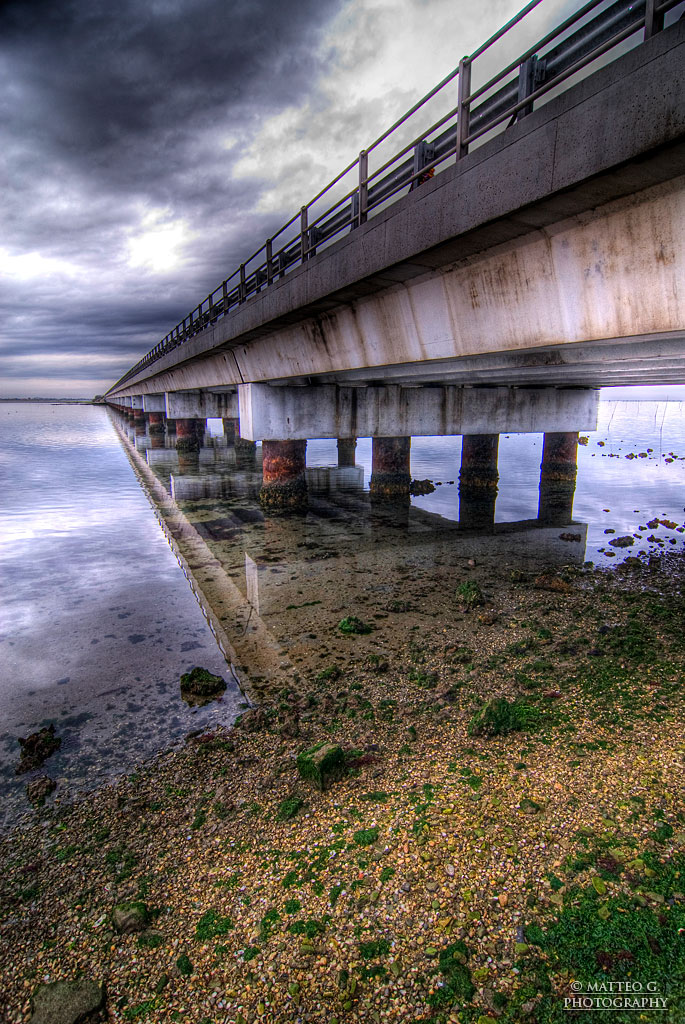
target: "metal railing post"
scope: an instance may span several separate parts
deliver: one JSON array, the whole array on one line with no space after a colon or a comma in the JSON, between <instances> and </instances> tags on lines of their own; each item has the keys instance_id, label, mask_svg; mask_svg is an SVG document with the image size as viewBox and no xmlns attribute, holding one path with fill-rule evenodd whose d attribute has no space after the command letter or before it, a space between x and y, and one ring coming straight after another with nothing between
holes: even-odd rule
<instances>
[{"instance_id":1,"label":"metal railing post","mask_svg":"<svg viewBox=\"0 0 685 1024\"><path fill-rule=\"evenodd\" d=\"M266 272L267 286L272 284L273 279L273 264L272 239L268 238L266 241Z\"/></svg>"},{"instance_id":2,"label":"metal railing post","mask_svg":"<svg viewBox=\"0 0 685 1024\"><path fill-rule=\"evenodd\" d=\"M240 267L239 299L239 303L243 303L246 299L246 281L245 264L241 262Z\"/></svg>"},{"instance_id":3,"label":"metal railing post","mask_svg":"<svg viewBox=\"0 0 685 1024\"><path fill-rule=\"evenodd\" d=\"M644 39L646 40L650 38L659 31L663 30L664 24L664 13L654 10L658 4L659 0L646 0L645 21L645 26Z\"/></svg>"},{"instance_id":4,"label":"metal railing post","mask_svg":"<svg viewBox=\"0 0 685 1024\"><path fill-rule=\"evenodd\" d=\"M537 55L533 55L521 64L519 68L518 89L517 101L521 101L535 91L538 71L538 60ZM517 111L514 120L518 120L532 113L533 109L533 102Z\"/></svg>"},{"instance_id":5,"label":"metal railing post","mask_svg":"<svg viewBox=\"0 0 685 1024\"><path fill-rule=\"evenodd\" d=\"M227 280L222 281L222 288L223 310L225 315L228 311L228 293Z\"/></svg>"},{"instance_id":6,"label":"metal railing post","mask_svg":"<svg viewBox=\"0 0 685 1024\"><path fill-rule=\"evenodd\" d=\"M460 159L468 153L468 143L464 141L468 138L470 121L469 98L471 83L471 63L467 55L459 61L458 90L457 137L456 146L456 160Z\"/></svg>"},{"instance_id":7,"label":"metal railing post","mask_svg":"<svg viewBox=\"0 0 685 1024\"><path fill-rule=\"evenodd\" d=\"M300 226L300 256L302 264L306 260L308 253L308 210L307 206L301 207Z\"/></svg>"},{"instance_id":8,"label":"metal railing post","mask_svg":"<svg viewBox=\"0 0 685 1024\"><path fill-rule=\"evenodd\" d=\"M357 216L357 224L360 225L366 222L367 218L368 204L368 154L366 150L361 150L359 156L359 174L358 193Z\"/></svg>"}]
</instances>

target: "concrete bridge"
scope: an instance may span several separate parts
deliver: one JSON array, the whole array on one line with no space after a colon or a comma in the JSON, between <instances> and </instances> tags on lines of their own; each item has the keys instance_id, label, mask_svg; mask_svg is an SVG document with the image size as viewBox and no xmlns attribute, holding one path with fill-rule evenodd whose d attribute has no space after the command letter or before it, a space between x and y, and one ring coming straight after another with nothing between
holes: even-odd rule
<instances>
[{"instance_id":1,"label":"concrete bridge","mask_svg":"<svg viewBox=\"0 0 685 1024\"><path fill-rule=\"evenodd\" d=\"M685 28L679 3L615 3L574 15L483 86L471 89L471 71L493 41L488 41L437 89L458 86L456 109L375 171L368 170L375 143L344 173L355 176L353 189L320 214L322 193L299 214L299 232L279 249L272 238L107 392L106 401L157 421L176 420L180 446L192 447L192 421L213 415L236 421L240 438L265 442L264 483L290 483L302 477L306 437L405 439L418 434L458 434L482 438L506 430L539 430L560 436L592 427L593 397L585 389L604 385L683 382L685 366ZM407 475L397 445L379 445L379 473ZM344 174L331 185L344 189Z\"/></svg>"}]
</instances>

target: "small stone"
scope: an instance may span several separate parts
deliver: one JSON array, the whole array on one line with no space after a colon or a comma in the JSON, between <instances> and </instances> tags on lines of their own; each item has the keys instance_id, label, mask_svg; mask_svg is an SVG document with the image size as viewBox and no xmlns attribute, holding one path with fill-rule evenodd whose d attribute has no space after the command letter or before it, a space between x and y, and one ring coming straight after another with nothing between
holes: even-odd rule
<instances>
[{"instance_id":1,"label":"small stone","mask_svg":"<svg viewBox=\"0 0 685 1024\"><path fill-rule=\"evenodd\" d=\"M26 790L28 800L35 806L41 806L44 804L46 797L50 795L56 788L57 782L47 776L41 776L27 783Z\"/></svg>"},{"instance_id":2,"label":"small stone","mask_svg":"<svg viewBox=\"0 0 685 1024\"><path fill-rule=\"evenodd\" d=\"M75 1024L89 1015L97 1012L104 1006L105 998L104 984L86 979L73 981L60 981L48 984L41 984L35 989L32 997L33 1005L33 1014L30 1020L31 1024Z\"/></svg>"},{"instance_id":3,"label":"small stone","mask_svg":"<svg viewBox=\"0 0 685 1024\"><path fill-rule=\"evenodd\" d=\"M453 878L455 874L455 869L453 865L449 863L445 865L445 873L449 876L447 877Z\"/></svg>"},{"instance_id":4,"label":"small stone","mask_svg":"<svg viewBox=\"0 0 685 1024\"><path fill-rule=\"evenodd\" d=\"M426 887L427 891L432 893L437 891L439 887L437 883L433 881L426 882Z\"/></svg>"}]
</instances>

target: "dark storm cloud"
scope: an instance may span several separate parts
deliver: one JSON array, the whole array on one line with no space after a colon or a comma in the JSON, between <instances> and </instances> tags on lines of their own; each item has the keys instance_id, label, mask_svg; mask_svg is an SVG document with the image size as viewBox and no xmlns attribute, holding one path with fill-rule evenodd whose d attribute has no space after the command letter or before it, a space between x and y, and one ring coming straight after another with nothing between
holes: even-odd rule
<instances>
[{"instance_id":1,"label":"dark storm cloud","mask_svg":"<svg viewBox=\"0 0 685 1024\"><path fill-rule=\"evenodd\" d=\"M304 103L326 58L320 51L320 33L342 0L122 0L60 0L50 3L25 1L0 6L0 178L4 192L0 246L11 258L21 253L40 254L45 272L26 274L20 269L0 291L4 356L42 354L81 345L89 352L121 344L124 363L139 355L256 247L279 218L251 214L259 198L260 180L232 179L232 166L264 120L288 105ZM157 275L125 266L128 241L148 210L160 211L161 222L186 221L201 237L183 271ZM61 263L71 264L71 271L60 274ZM293 209L305 198L293 195Z\"/></svg>"}]
</instances>

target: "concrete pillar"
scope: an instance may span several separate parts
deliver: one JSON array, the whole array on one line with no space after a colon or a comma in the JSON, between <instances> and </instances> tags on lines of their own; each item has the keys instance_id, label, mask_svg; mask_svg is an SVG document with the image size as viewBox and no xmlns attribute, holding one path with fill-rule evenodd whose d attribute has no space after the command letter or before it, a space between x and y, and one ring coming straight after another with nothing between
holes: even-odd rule
<instances>
[{"instance_id":1,"label":"concrete pillar","mask_svg":"<svg viewBox=\"0 0 685 1024\"><path fill-rule=\"evenodd\" d=\"M411 437L372 437L372 473L370 483L370 498L374 501L410 502L410 453Z\"/></svg>"},{"instance_id":2,"label":"concrete pillar","mask_svg":"<svg viewBox=\"0 0 685 1024\"><path fill-rule=\"evenodd\" d=\"M150 438L150 446L154 449L159 449L164 447L165 441L164 414L160 411L153 411L148 414L148 426Z\"/></svg>"},{"instance_id":3,"label":"concrete pillar","mask_svg":"<svg viewBox=\"0 0 685 1024\"><path fill-rule=\"evenodd\" d=\"M462 446L461 468L459 476L459 524L467 528L482 528L494 525L498 481L499 477L497 465L499 434L480 434L476 435L463 435Z\"/></svg>"},{"instance_id":4,"label":"concrete pillar","mask_svg":"<svg viewBox=\"0 0 685 1024\"><path fill-rule=\"evenodd\" d=\"M239 418L233 417L223 417L222 419L224 436L225 436L228 446L234 446L237 437L239 437Z\"/></svg>"},{"instance_id":5,"label":"concrete pillar","mask_svg":"<svg viewBox=\"0 0 685 1024\"><path fill-rule=\"evenodd\" d=\"M545 433L541 466L538 519L548 525L564 525L572 521L573 504L576 484L577 464L578 432Z\"/></svg>"},{"instance_id":6,"label":"concrete pillar","mask_svg":"<svg viewBox=\"0 0 685 1024\"><path fill-rule=\"evenodd\" d=\"M256 442L243 438L236 434L234 439L235 461L236 469L246 471L256 471Z\"/></svg>"},{"instance_id":7,"label":"concrete pillar","mask_svg":"<svg viewBox=\"0 0 685 1024\"><path fill-rule=\"evenodd\" d=\"M260 503L265 510L300 510L307 507L307 489L305 473L306 451L306 440L283 441L279 440L266 440L262 442L263 470L263 484L259 494Z\"/></svg>"},{"instance_id":8,"label":"concrete pillar","mask_svg":"<svg viewBox=\"0 0 685 1024\"><path fill-rule=\"evenodd\" d=\"M357 442L356 436L348 438L337 438L338 464L339 467L348 467L355 466L355 454Z\"/></svg>"},{"instance_id":9,"label":"concrete pillar","mask_svg":"<svg viewBox=\"0 0 685 1024\"><path fill-rule=\"evenodd\" d=\"M179 460L179 467L181 471L190 471L198 468L199 461L199 453L201 445L200 432L204 426L204 421L195 419L176 419L176 448Z\"/></svg>"},{"instance_id":10,"label":"concrete pillar","mask_svg":"<svg viewBox=\"0 0 685 1024\"><path fill-rule=\"evenodd\" d=\"M165 422L166 426L166 430L168 435L176 435L177 431L176 420L174 419L166 418Z\"/></svg>"}]
</instances>

